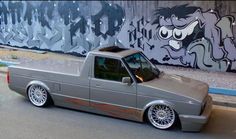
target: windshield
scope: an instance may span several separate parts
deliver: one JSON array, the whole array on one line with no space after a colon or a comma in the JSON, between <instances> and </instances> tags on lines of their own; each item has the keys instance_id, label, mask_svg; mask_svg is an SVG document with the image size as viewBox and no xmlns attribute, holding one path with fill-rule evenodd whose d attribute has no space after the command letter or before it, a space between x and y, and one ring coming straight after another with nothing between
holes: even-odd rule
<instances>
[{"instance_id":1,"label":"windshield","mask_svg":"<svg viewBox=\"0 0 236 139\"><path fill-rule=\"evenodd\" d=\"M136 78L138 82L144 82L152 80L157 77L158 77L159 73L159 70L146 58L144 54L140 53L136 53L134 54L133 54L124 58L124 62L125 62L132 73Z\"/></svg>"}]
</instances>

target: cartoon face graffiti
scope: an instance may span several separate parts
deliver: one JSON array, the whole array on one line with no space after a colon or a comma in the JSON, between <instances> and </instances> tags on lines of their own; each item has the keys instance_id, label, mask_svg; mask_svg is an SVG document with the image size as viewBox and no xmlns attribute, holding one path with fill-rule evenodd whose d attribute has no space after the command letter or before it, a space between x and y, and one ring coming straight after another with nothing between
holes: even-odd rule
<instances>
[{"instance_id":1,"label":"cartoon face graffiti","mask_svg":"<svg viewBox=\"0 0 236 139\"><path fill-rule=\"evenodd\" d=\"M155 11L156 18L153 23L158 25L157 28L157 34L160 48L166 49L169 57L176 60L177 59L184 65L194 67L198 67L204 69L227 70L228 66L227 63L234 59L233 57L226 57L227 54L231 53L236 51L235 47L232 40L233 39L232 30L232 23L235 19L231 16L229 16L220 18L218 14L212 10L203 13L201 7L188 6L186 3L185 5L175 6L171 8L160 8Z\"/></svg>"},{"instance_id":2,"label":"cartoon face graffiti","mask_svg":"<svg viewBox=\"0 0 236 139\"><path fill-rule=\"evenodd\" d=\"M198 23L199 22L195 21L193 22L182 27L182 28L175 25L173 26L175 27L169 27L165 25L164 25L159 29L158 34L162 40L163 39L168 40L168 43L172 48L177 50L183 47L185 47L189 45L188 42L189 44L188 38L196 38L198 34L195 33L194 30ZM168 24L167 22L163 24ZM201 35L200 39L202 37Z\"/></svg>"},{"instance_id":3,"label":"cartoon face graffiti","mask_svg":"<svg viewBox=\"0 0 236 139\"><path fill-rule=\"evenodd\" d=\"M172 47L173 49L178 50L184 47L186 48L192 40L195 40L203 37L203 32L200 28L200 22L195 18L194 17L193 13L199 9L196 7L186 7L186 4L182 6L170 8L163 8L156 10L156 14L158 14L159 15L157 19L154 24L157 23L159 24L158 33L158 35L161 41L165 41L168 45ZM178 10L180 10L181 8L182 12L181 15ZM186 9L184 11L183 8L184 8ZM168 9L169 11L166 10Z\"/></svg>"}]
</instances>

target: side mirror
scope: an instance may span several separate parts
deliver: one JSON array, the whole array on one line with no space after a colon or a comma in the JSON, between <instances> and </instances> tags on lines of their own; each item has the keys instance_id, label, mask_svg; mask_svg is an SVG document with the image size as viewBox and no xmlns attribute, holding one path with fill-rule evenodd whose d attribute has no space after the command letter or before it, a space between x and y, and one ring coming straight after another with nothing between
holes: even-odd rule
<instances>
[{"instance_id":1,"label":"side mirror","mask_svg":"<svg viewBox=\"0 0 236 139\"><path fill-rule=\"evenodd\" d=\"M160 77L158 76L164 72L162 71L160 71L155 65L154 70L154 71L157 77Z\"/></svg>"},{"instance_id":2,"label":"side mirror","mask_svg":"<svg viewBox=\"0 0 236 139\"><path fill-rule=\"evenodd\" d=\"M131 84L131 78L129 77L122 77L122 83L129 85Z\"/></svg>"}]
</instances>

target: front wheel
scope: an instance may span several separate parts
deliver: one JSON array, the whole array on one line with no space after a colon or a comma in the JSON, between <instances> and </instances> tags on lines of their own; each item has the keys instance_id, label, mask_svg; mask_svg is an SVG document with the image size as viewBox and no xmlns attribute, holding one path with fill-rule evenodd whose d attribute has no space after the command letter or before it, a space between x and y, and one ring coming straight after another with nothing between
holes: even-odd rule
<instances>
[{"instance_id":1,"label":"front wheel","mask_svg":"<svg viewBox=\"0 0 236 139\"><path fill-rule=\"evenodd\" d=\"M172 127L175 122L176 117L175 114L174 110L168 106L164 105L165 104L161 104L159 105L153 105L148 109L147 116L150 123L155 127L159 129L167 129L171 127Z\"/></svg>"},{"instance_id":2,"label":"front wheel","mask_svg":"<svg viewBox=\"0 0 236 139\"><path fill-rule=\"evenodd\" d=\"M46 89L43 87L39 85L31 85L28 89L28 97L31 103L36 106L39 107L43 107L48 105L50 101L50 97Z\"/></svg>"}]
</instances>

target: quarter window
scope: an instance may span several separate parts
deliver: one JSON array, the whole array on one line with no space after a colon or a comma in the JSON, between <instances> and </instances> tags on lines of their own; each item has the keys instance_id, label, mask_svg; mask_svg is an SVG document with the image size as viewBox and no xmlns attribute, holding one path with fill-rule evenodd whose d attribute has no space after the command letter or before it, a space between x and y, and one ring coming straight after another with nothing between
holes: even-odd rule
<instances>
[{"instance_id":1,"label":"quarter window","mask_svg":"<svg viewBox=\"0 0 236 139\"><path fill-rule=\"evenodd\" d=\"M121 61L116 59L101 57L96 56L95 59L94 74L95 78L110 80L117 81L122 81L122 77L130 77L129 74Z\"/></svg>"}]
</instances>

